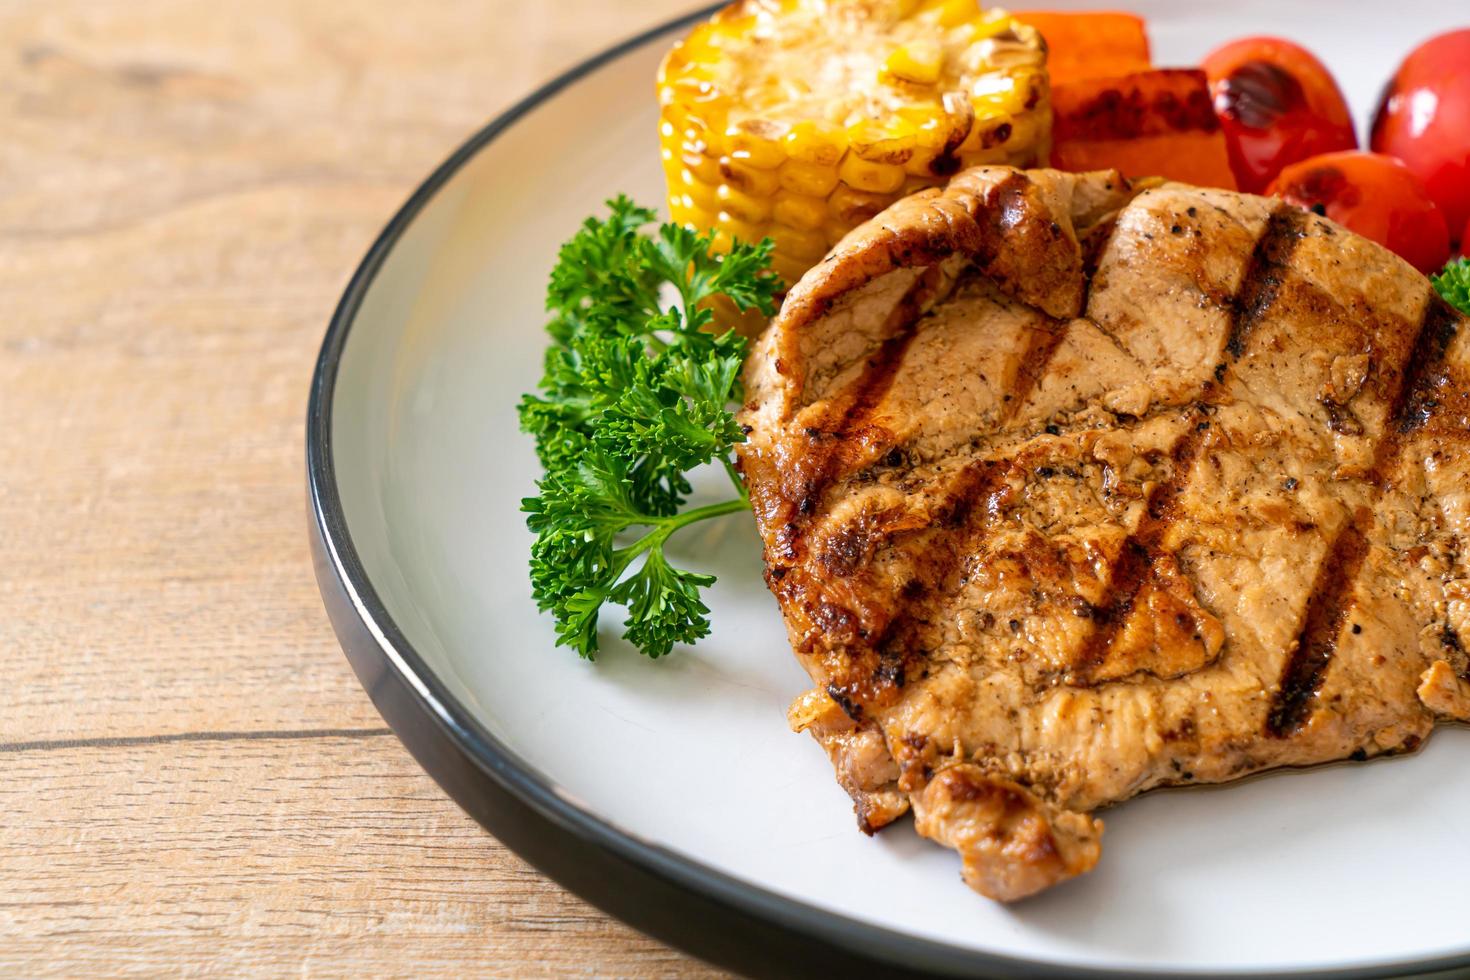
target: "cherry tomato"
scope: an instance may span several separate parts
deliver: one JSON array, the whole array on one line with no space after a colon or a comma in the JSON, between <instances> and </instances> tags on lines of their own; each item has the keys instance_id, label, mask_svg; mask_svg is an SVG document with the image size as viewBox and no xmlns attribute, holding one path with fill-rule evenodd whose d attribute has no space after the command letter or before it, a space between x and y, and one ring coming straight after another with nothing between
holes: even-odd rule
<instances>
[{"instance_id":1,"label":"cherry tomato","mask_svg":"<svg viewBox=\"0 0 1470 980\"><path fill-rule=\"evenodd\" d=\"M1202 63L1226 140L1232 169L1241 190L1260 194L1286 165L1331 151L1356 149L1358 145L1348 108L1336 81L1322 63L1304 48L1278 37L1249 37L1216 48Z\"/></svg>"},{"instance_id":2,"label":"cherry tomato","mask_svg":"<svg viewBox=\"0 0 1470 980\"><path fill-rule=\"evenodd\" d=\"M1268 193L1327 217L1351 230L1391 249L1425 274L1438 271L1448 259L1450 249L1447 225L1442 213L1429 196L1420 180L1401 162L1385 155L1349 150L1317 156L1286 167L1271 185Z\"/></svg>"},{"instance_id":3,"label":"cherry tomato","mask_svg":"<svg viewBox=\"0 0 1470 980\"><path fill-rule=\"evenodd\" d=\"M1386 88L1372 127L1371 149L1398 157L1422 180L1431 197L1438 203L1451 227L1458 231L1470 218L1470 28L1445 33L1421 45L1408 56Z\"/></svg>"}]
</instances>

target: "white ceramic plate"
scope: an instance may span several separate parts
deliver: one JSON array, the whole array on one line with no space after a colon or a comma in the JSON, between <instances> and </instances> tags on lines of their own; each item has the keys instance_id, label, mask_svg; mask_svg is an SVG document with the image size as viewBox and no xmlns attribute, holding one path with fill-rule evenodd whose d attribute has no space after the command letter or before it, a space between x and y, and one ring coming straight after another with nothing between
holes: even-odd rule
<instances>
[{"instance_id":1,"label":"white ceramic plate","mask_svg":"<svg viewBox=\"0 0 1470 980\"><path fill-rule=\"evenodd\" d=\"M435 174L398 216L363 265L329 332L314 392L309 450L324 594L353 661L385 714L430 770L479 818L566 882L644 928L745 969L779 969L743 938L773 928L772 951L794 936L828 952L846 949L868 966L889 962L953 972L1072 968L1168 973L1398 972L1470 962L1470 730L1442 730L1416 757L1269 777L1221 788L1156 793L1109 811L1105 855L1094 873L1012 909L990 903L963 887L954 853L921 840L903 823L870 840L856 831L850 805L815 742L787 732L784 707L806 684L789 651L775 602L764 589L753 522L737 516L677 539L675 549L721 576L712 597L714 636L655 664L615 641L617 617L605 617L604 655L594 666L553 645L552 624L532 606L524 564L530 539L517 506L538 473L530 442L518 432L514 404L540 375L543 286L558 244L615 192L660 202L652 74L672 35L655 32L571 73L481 133ZM1220 41L1253 33L1281 34L1307 43L1339 74L1362 129L1383 82L1414 43L1470 18L1465 1L1188 3L1155 0L1127 5L1148 17L1158 64L1191 64ZM668 886L657 914L631 907L642 885L587 872L604 852ZM501 805L509 798L530 807L512 828ZM681 929L680 894L701 920Z\"/></svg>"}]
</instances>

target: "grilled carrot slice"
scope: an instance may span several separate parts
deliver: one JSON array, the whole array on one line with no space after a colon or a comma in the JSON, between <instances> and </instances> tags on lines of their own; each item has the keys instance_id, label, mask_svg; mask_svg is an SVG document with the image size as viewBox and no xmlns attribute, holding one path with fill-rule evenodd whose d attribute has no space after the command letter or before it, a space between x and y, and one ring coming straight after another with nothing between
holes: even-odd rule
<instances>
[{"instance_id":1,"label":"grilled carrot slice","mask_svg":"<svg viewBox=\"0 0 1470 980\"><path fill-rule=\"evenodd\" d=\"M1082 80L1055 85L1052 94L1054 117L1052 165L1062 170L1081 171L1116 168L1129 176L1161 176L1191 184L1236 189L1223 136L1203 71L1188 69L1160 69L1114 77Z\"/></svg>"},{"instance_id":2,"label":"grilled carrot slice","mask_svg":"<svg viewBox=\"0 0 1470 980\"><path fill-rule=\"evenodd\" d=\"M1148 71L1152 67L1144 20L1134 15L1118 12L1027 12L1014 13L1014 18L1037 29L1045 39L1048 49L1048 69L1053 85L1087 78L1108 77Z\"/></svg>"}]
</instances>

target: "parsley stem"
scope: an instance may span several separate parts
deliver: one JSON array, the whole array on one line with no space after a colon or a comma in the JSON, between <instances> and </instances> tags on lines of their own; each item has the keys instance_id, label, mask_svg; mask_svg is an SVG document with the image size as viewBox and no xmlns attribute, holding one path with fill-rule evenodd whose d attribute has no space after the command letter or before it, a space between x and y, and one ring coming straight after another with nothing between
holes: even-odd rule
<instances>
[{"instance_id":1,"label":"parsley stem","mask_svg":"<svg viewBox=\"0 0 1470 980\"><path fill-rule=\"evenodd\" d=\"M748 490L741 480L732 461L728 456L723 456L721 461L739 497L748 504Z\"/></svg>"},{"instance_id":2,"label":"parsley stem","mask_svg":"<svg viewBox=\"0 0 1470 980\"><path fill-rule=\"evenodd\" d=\"M615 557L619 573L638 555L647 550L661 547L672 534L682 528L700 521L749 510L750 504L744 496L718 503L704 506L666 517L647 519L647 523L654 525L654 529L626 547L616 550Z\"/></svg>"},{"instance_id":3,"label":"parsley stem","mask_svg":"<svg viewBox=\"0 0 1470 980\"><path fill-rule=\"evenodd\" d=\"M669 526L670 533L679 528L703 520L734 513L749 510L750 506L749 501L742 497L700 507L666 519L671 522Z\"/></svg>"}]
</instances>

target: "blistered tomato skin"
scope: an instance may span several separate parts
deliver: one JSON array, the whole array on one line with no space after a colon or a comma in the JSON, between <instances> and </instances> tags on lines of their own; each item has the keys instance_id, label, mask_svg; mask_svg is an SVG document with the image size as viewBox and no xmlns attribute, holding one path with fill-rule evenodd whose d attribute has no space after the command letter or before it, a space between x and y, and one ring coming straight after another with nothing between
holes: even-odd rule
<instances>
[{"instance_id":1,"label":"blistered tomato skin","mask_svg":"<svg viewBox=\"0 0 1470 980\"><path fill-rule=\"evenodd\" d=\"M1371 149L1400 158L1422 180L1431 197L1440 205L1451 228L1458 232L1470 219L1470 27L1435 37L1409 54L1387 87L1373 123Z\"/></svg>"},{"instance_id":2,"label":"blistered tomato skin","mask_svg":"<svg viewBox=\"0 0 1470 980\"><path fill-rule=\"evenodd\" d=\"M1232 168L1241 191L1262 193L1281 170L1292 163L1326 152L1355 149L1358 145L1347 105L1334 78L1322 63L1303 47L1279 38L1251 37L1226 44L1213 52L1201 63L1210 83L1215 108L1225 134Z\"/></svg>"},{"instance_id":3,"label":"blistered tomato skin","mask_svg":"<svg viewBox=\"0 0 1470 980\"><path fill-rule=\"evenodd\" d=\"M1419 179L1399 161L1380 154L1350 151L1321 155L1286 167L1271 185L1268 193L1320 214L1394 251L1422 273L1438 272L1450 255L1448 227L1441 211L1430 198Z\"/></svg>"}]
</instances>

